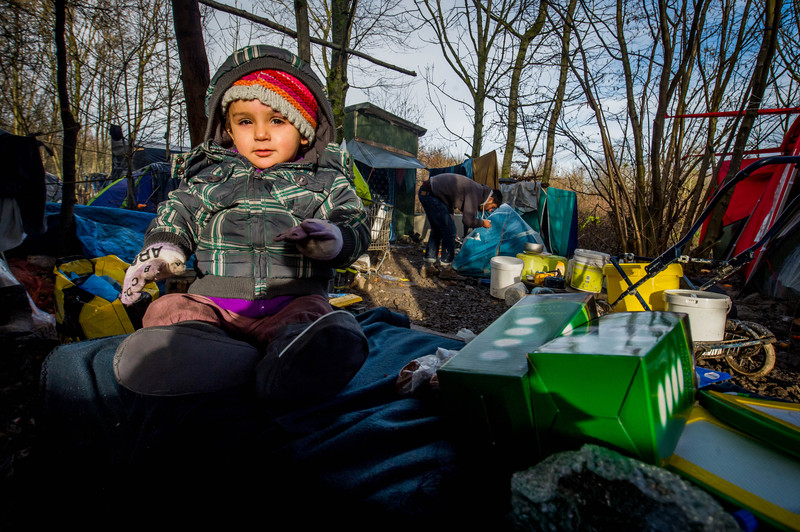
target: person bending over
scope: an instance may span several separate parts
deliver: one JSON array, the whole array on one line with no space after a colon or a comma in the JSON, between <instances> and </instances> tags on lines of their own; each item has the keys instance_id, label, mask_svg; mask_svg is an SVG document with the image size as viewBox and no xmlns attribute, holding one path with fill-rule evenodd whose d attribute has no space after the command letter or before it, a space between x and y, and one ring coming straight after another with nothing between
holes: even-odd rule
<instances>
[{"instance_id":1,"label":"person bending over","mask_svg":"<svg viewBox=\"0 0 800 532\"><path fill-rule=\"evenodd\" d=\"M452 268L455 251L456 230L452 215L456 208L462 212L462 221L465 228L491 227L491 222L481 216L494 210L502 204L502 193L497 189L492 189L486 185L480 184L463 175L448 173L433 175L421 185L418 194L420 202L425 212L430 228L430 233L425 253L425 263L420 272L423 277L438 276L443 279L456 279L460 277ZM439 258L439 268L435 266Z\"/></svg>"}]
</instances>

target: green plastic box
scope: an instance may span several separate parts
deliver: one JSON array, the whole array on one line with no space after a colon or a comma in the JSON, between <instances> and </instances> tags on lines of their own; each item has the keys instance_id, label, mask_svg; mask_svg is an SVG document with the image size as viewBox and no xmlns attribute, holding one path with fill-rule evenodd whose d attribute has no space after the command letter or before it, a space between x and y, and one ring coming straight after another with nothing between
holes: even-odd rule
<instances>
[{"instance_id":1,"label":"green plastic box","mask_svg":"<svg viewBox=\"0 0 800 532\"><path fill-rule=\"evenodd\" d=\"M630 456L660 466L673 453L694 402L694 362L688 332L689 323L686 314L655 311L651 312L625 312L608 314L543 345L529 355L532 409L540 447L546 454L577 447L585 443L595 443L616 449Z\"/></svg>"},{"instance_id":2,"label":"green plastic box","mask_svg":"<svg viewBox=\"0 0 800 532\"><path fill-rule=\"evenodd\" d=\"M526 295L465 346L438 370L438 379L442 398L446 411L463 443L480 453L499 452L510 460L527 460L535 449L536 442L528 378L528 353L556 337L586 324L597 316L594 298L590 293Z\"/></svg>"}]
</instances>

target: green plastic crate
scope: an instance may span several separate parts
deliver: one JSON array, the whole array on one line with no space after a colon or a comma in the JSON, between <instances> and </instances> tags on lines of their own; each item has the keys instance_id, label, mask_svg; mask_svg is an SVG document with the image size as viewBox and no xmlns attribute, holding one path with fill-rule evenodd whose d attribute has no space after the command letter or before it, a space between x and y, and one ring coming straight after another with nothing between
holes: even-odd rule
<instances>
[{"instance_id":1,"label":"green plastic crate","mask_svg":"<svg viewBox=\"0 0 800 532\"><path fill-rule=\"evenodd\" d=\"M597 316L593 295L585 293L526 295L438 369L438 377L442 398L448 415L462 442L480 452L497 452L512 460L527 461L531 454L537 452L530 393L527 375L529 369L527 357L528 353L556 337L583 325Z\"/></svg>"},{"instance_id":2,"label":"green plastic crate","mask_svg":"<svg viewBox=\"0 0 800 532\"><path fill-rule=\"evenodd\" d=\"M688 317L684 314L657 311L653 312L626 312L609 314L543 345L529 355L532 410L540 448L546 453L574 448L589 442L607 446L644 461L660 466L671 455L678 441L694 401L694 361L688 335Z\"/></svg>"}]
</instances>

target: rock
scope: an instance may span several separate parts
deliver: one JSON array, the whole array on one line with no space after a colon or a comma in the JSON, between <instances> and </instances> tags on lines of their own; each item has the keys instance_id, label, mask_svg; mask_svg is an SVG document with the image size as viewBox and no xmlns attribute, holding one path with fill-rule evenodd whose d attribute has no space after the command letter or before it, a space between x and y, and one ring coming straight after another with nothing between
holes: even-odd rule
<instances>
[{"instance_id":1,"label":"rock","mask_svg":"<svg viewBox=\"0 0 800 532\"><path fill-rule=\"evenodd\" d=\"M587 444L577 451L567 451L555 454L529 469L515 473L511 480L511 494L512 508L509 519L514 530L523 531L599 530L704 531L739 531L738 523L708 493L697 488L670 471L629 458L609 449Z\"/></svg>"}]
</instances>

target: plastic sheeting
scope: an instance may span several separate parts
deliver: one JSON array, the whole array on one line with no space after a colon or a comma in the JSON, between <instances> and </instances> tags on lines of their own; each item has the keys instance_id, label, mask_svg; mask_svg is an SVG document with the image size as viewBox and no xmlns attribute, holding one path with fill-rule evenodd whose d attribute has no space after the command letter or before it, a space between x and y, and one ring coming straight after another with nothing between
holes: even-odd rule
<instances>
[{"instance_id":1,"label":"plastic sheeting","mask_svg":"<svg viewBox=\"0 0 800 532\"><path fill-rule=\"evenodd\" d=\"M151 220L155 217L155 213L150 213L117 208L76 205L74 211L77 237L80 243L84 256L91 259L108 255L115 255L127 263L131 263L136 254L142 249L145 231ZM61 205L56 203L46 203L46 213L48 217L48 227L57 227L56 221L60 216Z\"/></svg>"},{"instance_id":2,"label":"plastic sheeting","mask_svg":"<svg viewBox=\"0 0 800 532\"><path fill-rule=\"evenodd\" d=\"M346 141L346 148L353 158L373 168L412 169L424 169L428 168L422 162L415 158L392 152L367 144L352 140Z\"/></svg>"},{"instance_id":3,"label":"plastic sheeting","mask_svg":"<svg viewBox=\"0 0 800 532\"><path fill-rule=\"evenodd\" d=\"M503 198L504 202L510 204L516 211L522 215L534 211L538 211L540 202L540 193L542 189L540 183L531 181L532 182L516 182L512 184L501 184L500 188L503 194Z\"/></svg>"},{"instance_id":4,"label":"plastic sheeting","mask_svg":"<svg viewBox=\"0 0 800 532\"><path fill-rule=\"evenodd\" d=\"M491 272L490 260L493 256L514 256L518 253L523 252L527 242L545 244L539 233L532 229L510 205L504 203L490 215L489 219L493 225L489 228L477 228L468 235L453 262L453 266L460 274L484 277L488 277Z\"/></svg>"}]
</instances>

